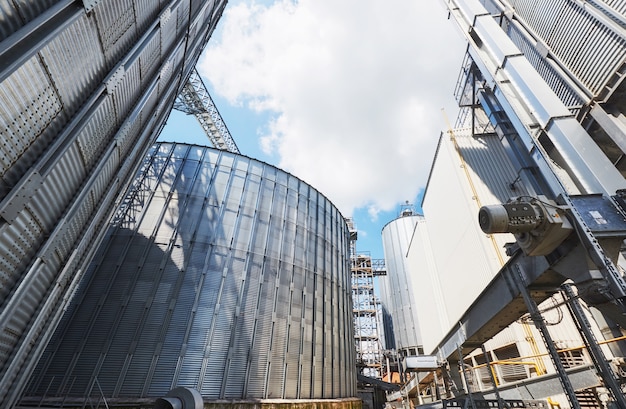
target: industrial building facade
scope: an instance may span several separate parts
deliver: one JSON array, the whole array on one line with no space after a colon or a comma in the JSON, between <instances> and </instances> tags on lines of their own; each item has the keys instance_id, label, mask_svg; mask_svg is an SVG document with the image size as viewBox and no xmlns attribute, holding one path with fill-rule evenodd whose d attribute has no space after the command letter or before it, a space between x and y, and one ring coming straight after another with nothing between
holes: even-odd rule
<instances>
[{"instance_id":1,"label":"industrial building facade","mask_svg":"<svg viewBox=\"0 0 626 409\"><path fill-rule=\"evenodd\" d=\"M487 235L480 230L476 216L481 206L504 202L511 196L528 195L522 185L509 183L516 177L515 168L507 156L496 133L472 134L469 127L442 134L440 140L422 205L426 217L424 222L430 254L425 254L423 245L411 246L406 257L410 270L421 284L416 292L418 317L423 328L429 328L424 335L424 350L436 354L440 342L462 319L464 314L481 295L510 258L506 253L505 243L516 242L513 234ZM469 390L489 394L497 384L502 398L528 399L539 398L563 403L567 400L557 384L532 384L529 380L537 380L544 375L553 376L556 372L540 333L535 326L530 314L510 311L504 314L520 314L515 320L502 320L491 338L483 341L484 353L480 347L463 357L468 373ZM580 397L591 395L601 382L589 369L592 359L562 297L557 291L539 305L559 356L567 367L576 367L583 375L576 378L574 385ZM600 329L589 315L595 335L602 340ZM614 358L609 348L604 345L606 357ZM441 205L444 200L455 205L449 208ZM521 390L529 392L516 395L509 390ZM496 311L497 306L495 302L489 308ZM492 296L496 298L502 295L495 291Z\"/></svg>"},{"instance_id":2,"label":"industrial building facade","mask_svg":"<svg viewBox=\"0 0 626 409\"><path fill-rule=\"evenodd\" d=\"M423 206L435 270L424 257L423 248L409 250L408 264L423 280L415 297L425 352L435 354L444 365L457 389L429 390L429 399L454 395L463 398L467 407L474 405L471 393L481 391L480 397L494 400L489 405L504 406L502 399L522 400L543 399L566 408L603 407L603 402L626 407L624 394L623 341L626 307L624 245L626 226L625 134L624 75L626 68L626 1L512 1L445 0L446 8L469 45L455 93L462 111L455 127L442 135L425 194ZM390 400L425 391L417 376ZM418 403L424 398L413 395Z\"/></svg>"},{"instance_id":3,"label":"industrial building facade","mask_svg":"<svg viewBox=\"0 0 626 409\"><path fill-rule=\"evenodd\" d=\"M1 1L0 39L0 127L3 142L0 151L0 405L8 408L16 401L62 314L106 229L107 224L144 154L156 138L168 115L174 101L222 13L226 1L177 0L59 1Z\"/></svg>"},{"instance_id":4,"label":"industrial building facade","mask_svg":"<svg viewBox=\"0 0 626 409\"><path fill-rule=\"evenodd\" d=\"M25 400L81 403L104 396L109 403L162 397L177 385L197 389L205 400L312 399L356 397L356 371L353 339L348 227L342 215L323 195L297 178L264 163L229 152L189 145L162 143L151 148L88 273L27 389Z\"/></svg>"}]
</instances>

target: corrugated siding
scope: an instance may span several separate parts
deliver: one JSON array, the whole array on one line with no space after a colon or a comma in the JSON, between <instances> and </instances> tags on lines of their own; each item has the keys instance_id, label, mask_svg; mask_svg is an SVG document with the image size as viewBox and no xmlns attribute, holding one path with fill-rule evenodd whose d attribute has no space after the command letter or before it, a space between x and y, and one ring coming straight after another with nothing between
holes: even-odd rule
<instances>
[{"instance_id":1,"label":"corrugated siding","mask_svg":"<svg viewBox=\"0 0 626 409\"><path fill-rule=\"evenodd\" d=\"M8 37L29 22L33 20L60 0L20 0L16 1L10 0L0 0L0 11L3 17L0 21L0 42Z\"/></svg>"},{"instance_id":2,"label":"corrugated siding","mask_svg":"<svg viewBox=\"0 0 626 409\"><path fill-rule=\"evenodd\" d=\"M523 53L536 70L568 108L579 108L586 102L566 80L561 73L559 73L554 65L548 61L540 54L535 45L520 29L516 24L508 24L508 35L511 39Z\"/></svg>"},{"instance_id":3,"label":"corrugated siding","mask_svg":"<svg viewBox=\"0 0 626 409\"><path fill-rule=\"evenodd\" d=\"M508 2L515 10L516 15L537 35L547 44L550 50L587 89L591 95L598 96L610 82L615 74L622 70L626 59L626 38L622 35L600 21L581 4L564 0L559 0L548 2L543 2L536 0L509 0Z\"/></svg>"},{"instance_id":4,"label":"corrugated siding","mask_svg":"<svg viewBox=\"0 0 626 409\"><path fill-rule=\"evenodd\" d=\"M35 395L47 389L48 396L85 396L97 377L106 397L161 397L176 385L197 388L207 399L280 398L334 398L354 396L355 372L351 307L350 269L348 263L348 232L344 219L329 201L297 178L265 164L229 153L185 145L161 144L149 154L124 205L125 213L110 230L109 236L88 272L88 278L57 337L52 341L30 392Z\"/></svg>"},{"instance_id":5,"label":"corrugated siding","mask_svg":"<svg viewBox=\"0 0 626 409\"><path fill-rule=\"evenodd\" d=\"M176 23L177 31L179 35L184 32L187 31L190 20L189 21L190 16L189 12L190 6L189 1L180 1L176 10L177 14L176 19Z\"/></svg>"},{"instance_id":6,"label":"corrugated siding","mask_svg":"<svg viewBox=\"0 0 626 409\"><path fill-rule=\"evenodd\" d=\"M171 6L164 9L164 10L160 15L160 29L159 31L161 39L161 54L166 55L170 50L173 45L176 38L176 34L177 20L176 18L177 14L177 8L172 8Z\"/></svg>"},{"instance_id":7,"label":"corrugated siding","mask_svg":"<svg viewBox=\"0 0 626 409\"><path fill-rule=\"evenodd\" d=\"M128 113L135 103L143 90L136 85L141 83L139 59L135 59L130 66L125 67L123 79L119 80L115 86L114 90L110 91L114 102L116 116L117 121L120 123L125 119Z\"/></svg>"},{"instance_id":8,"label":"corrugated siding","mask_svg":"<svg viewBox=\"0 0 626 409\"><path fill-rule=\"evenodd\" d=\"M625 16L626 12L626 1L622 0L605 0L601 2L614 9L617 12Z\"/></svg>"},{"instance_id":9,"label":"corrugated siding","mask_svg":"<svg viewBox=\"0 0 626 409\"><path fill-rule=\"evenodd\" d=\"M115 0L117 1L98 2L93 11L100 38L101 45L104 55L109 67L113 66L128 50L132 46L133 41L137 39L136 22L134 13L133 0Z\"/></svg>"},{"instance_id":10,"label":"corrugated siding","mask_svg":"<svg viewBox=\"0 0 626 409\"><path fill-rule=\"evenodd\" d=\"M139 57L141 84L146 84L150 82L159 66L161 54L160 51L161 50L160 37L156 31L151 33L146 45Z\"/></svg>"},{"instance_id":11,"label":"corrugated siding","mask_svg":"<svg viewBox=\"0 0 626 409\"><path fill-rule=\"evenodd\" d=\"M55 87L63 103L65 112L70 115L77 111L84 102L99 84L107 73L97 30L91 15L83 15L73 24L61 33L42 49L40 53L46 67L53 79ZM78 65L77 61L82 61Z\"/></svg>"},{"instance_id":12,"label":"corrugated siding","mask_svg":"<svg viewBox=\"0 0 626 409\"><path fill-rule=\"evenodd\" d=\"M103 145L108 141L111 135L115 130L116 121L114 108L112 99L109 97L105 97L101 101L95 108L90 120L77 136L77 144L83 160L83 166L88 169L93 166L102 150Z\"/></svg>"},{"instance_id":13,"label":"corrugated siding","mask_svg":"<svg viewBox=\"0 0 626 409\"><path fill-rule=\"evenodd\" d=\"M477 219L480 206L505 202L511 197L527 194L518 183L515 191L509 187L518 175L507 157L497 136L488 136L473 138L466 132L455 132L458 150L448 135L442 136L425 196L423 207L426 218L439 280L450 323L455 323L498 271L506 257L503 247L504 243L515 241L511 235L498 235L492 240L480 230Z\"/></svg>"},{"instance_id":14,"label":"corrugated siding","mask_svg":"<svg viewBox=\"0 0 626 409\"><path fill-rule=\"evenodd\" d=\"M12 0L0 0L0 11L4 17L0 22L0 41L8 37L22 26L22 21L16 9Z\"/></svg>"},{"instance_id":15,"label":"corrugated siding","mask_svg":"<svg viewBox=\"0 0 626 409\"><path fill-rule=\"evenodd\" d=\"M0 40L22 41L24 54L30 57L14 69L7 63L0 85L0 132L3 136L0 154L0 276L0 356L0 406L12 406L26 383L30 370L59 321L61 314L78 283L85 266L103 234L102 227L111 216L117 195L124 190L141 157L155 138L176 96L178 81L166 82L157 75L165 71L168 79L180 77L181 62L185 59L192 62L199 56L204 41L195 41L182 48L185 31L176 32L176 24L168 34L168 48L161 45L161 10L182 2L101 1L86 14L79 3L65 4L64 8L52 8L53 1L0 1L0 10L5 18L0 23ZM63 27L37 26L36 39L42 41L42 48L28 49L36 43L29 32L19 30L23 23L48 15L67 18ZM207 21L205 13L198 13L194 25L214 28L215 22ZM124 358L122 368L124 373L133 371L132 360ZM78 375L92 382L92 369ZM68 389L73 380L66 379L59 387ZM65 357L72 366L74 355ZM94 370L104 364L96 360Z\"/></svg>"},{"instance_id":16,"label":"corrugated siding","mask_svg":"<svg viewBox=\"0 0 626 409\"><path fill-rule=\"evenodd\" d=\"M158 1L152 0L134 0L134 6L136 11L135 16L136 20L137 30L140 33L142 33L158 19L158 14L161 7Z\"/></svg>"},{"instance_id":17,"label":"corrugated siding","mask_svg":"<svg viewBox=\"0 0 626 409\"><path fill-rule=\"evenodd\" d=\"M47 129L57 118L63 117L61 100L53 85L39 62L35 59L31 59L17 70L5 80L0 88L0 127L3 136L0 148L0 175L2 179L3 195L6 194L7 185L12 186L26 170L21 167L15 170L14 166L33 145L41 145L38 150L42 150L47 144L49 137ZM39 137L42 141L37 143Z\"/></svg>"}]
</instances>

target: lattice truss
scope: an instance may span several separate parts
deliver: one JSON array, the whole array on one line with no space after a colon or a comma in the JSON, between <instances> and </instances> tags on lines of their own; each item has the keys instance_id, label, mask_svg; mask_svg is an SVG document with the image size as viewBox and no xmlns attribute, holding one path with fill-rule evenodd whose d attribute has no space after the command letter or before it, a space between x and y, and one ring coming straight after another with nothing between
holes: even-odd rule
<instances>
[{"instance_id":1,"label":"lattice truss","mask_svg":"<svg viewBox=\"0 0 626 409\"><path fill-rule=\"evenodd\" d=\"M353 316L354 322L355 344L357 352L357 364L362 374L370 377L381 378L381 370L383 358L379 332L379 316L380 302L374 291L374 280L375 270L370 256L366 254L356 254L353 247L351 252L352 274Z\"/></svg>"},{"instance_id":2,"label":"lattice truss","mask_svg":"<svg viewBox=\"0 0 626 409\"><path fill-rule=\"evenodd\" d=\"M224 122L211 97L197 70L194 68L187 82L178 96L176 100L173 108L188 114L194 115L207 135L213 147L235 153L240 153L236 144Z\"/></svg>"}]
</instances>

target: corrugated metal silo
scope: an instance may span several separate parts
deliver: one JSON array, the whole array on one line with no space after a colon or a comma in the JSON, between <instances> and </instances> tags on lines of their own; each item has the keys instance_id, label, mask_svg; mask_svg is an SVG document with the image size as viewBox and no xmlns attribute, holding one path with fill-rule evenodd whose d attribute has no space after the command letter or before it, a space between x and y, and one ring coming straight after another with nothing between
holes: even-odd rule
<instances>
[{"instance_id":1,"label":"corrugated metal silo","mask_svg":"<svg viewBox=\"0 0 626 409\"><path fill-rule=\"evenodd\" d=\"M407 210L401 216L385 225L382 230L382 239L387 271L387 275L378 278L381 285L381 301L385 314L385 330L393 332L394 345L386 345L386 348L399 350L405 355L416 355L418 350L422 345L421 337L418 324L418 312L415 297L416 287L420 284L408 268L406 257L409 246L420 225L424 222L424 217Z\"/></svg>"},{"instance_id":2,"label":"corrugated metal silo","mask_svg":"<svg viewBox=\"0 0 626 409\"><path fill-rule=\"evenodd\" d=\"M303 399L348 398L356 395L356 371L353 338L348 228L342 215L324 196L299 179L267 164L225 151L180 144L156 144L149 153L124 204L86 276L85 281L42 359L27 395L82 402L88 397L98 398L100 388L109 402L162 396L177 385L198 389L206 400L229 399Z\"/></svg>"},{"instance_id":3,"label":"corrugated metal silo","mask_svg":"<svg viewBox=\"0 0 626 409\"><path fill-rule=\"evenodd\" d=\"M11 406L18 396L54 329L113 213L119 194L125 190L142 157L153 142L168 115L174 100L218 20L227 1L174 0L170 1L123 0L81 1L24 0L1 2L0 37L0 204L0 406Z\"/></svg>"}]
</instances>

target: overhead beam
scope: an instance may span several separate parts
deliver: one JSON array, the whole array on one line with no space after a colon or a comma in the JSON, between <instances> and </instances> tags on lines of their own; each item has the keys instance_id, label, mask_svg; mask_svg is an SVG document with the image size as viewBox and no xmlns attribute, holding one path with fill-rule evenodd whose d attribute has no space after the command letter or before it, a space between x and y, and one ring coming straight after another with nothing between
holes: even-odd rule
<instances>
[{"instance_id":1,"label":"overhead beam","mask_svg":"<svg viewBox=\"0 0 626 409\"><path fill-rule=\"evenodd\" d=\"M226 125L223 120L197 70L194 68L191 73L189 78L175 102L174 109L195 116L208 137L211 144L215 148L235 153L240 153L240 152Z\"/></svg>"}]
</instances>

